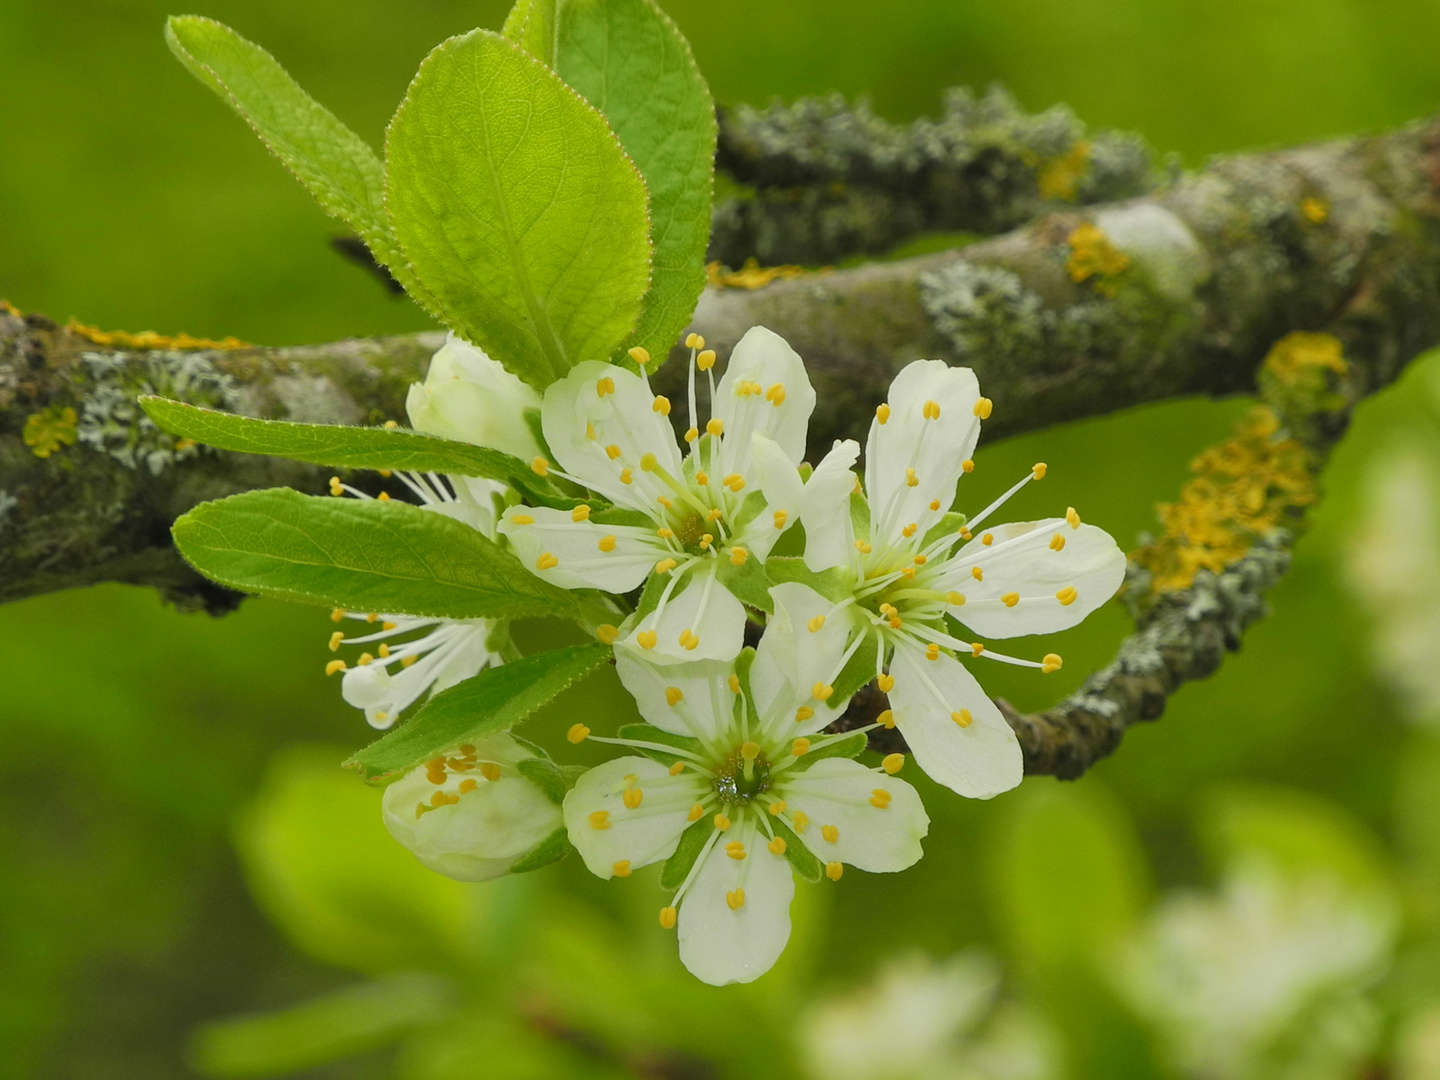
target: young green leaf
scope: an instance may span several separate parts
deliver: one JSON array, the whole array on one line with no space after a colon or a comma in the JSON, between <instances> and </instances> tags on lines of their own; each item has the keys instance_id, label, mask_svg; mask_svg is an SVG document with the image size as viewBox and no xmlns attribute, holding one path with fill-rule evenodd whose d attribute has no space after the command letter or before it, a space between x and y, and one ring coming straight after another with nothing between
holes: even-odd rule
<instances>
[{"instance_id":1,"label":"young green leaf","mask_svg":"<svg viewBox=\"0 0 1440 1080\"><path fill-rule=\"evenodd\" d=\"M200 505L176 521L172 533L178 550L201 574L232 588L268 597L356 610L449 618L567 616L576 612L574 596L531 575L515 557L471 527L445 516L399 502L306 496L287 488L248 492Z\"/></svg>"},{"instance_id":2,"label":"young green leaf","mask_svg":"<svg viewBox=\"0 0 1440 1080\"><path fill-rule=\"evenodd\" d=\"M689 322L706 281L705 255L710 233L713 171L717 134L714 103L684 36L652 0L547 0L555 8L554 57L547 60L562 78L605 115L647 183L654 253L651 284L638 325L623 347L641 346L662 361ZM529 9L527 33L544 20L535 14L545 0L521 0Z\"/></svg>"},{"instance_id":3,"label":"young green leaf","mask_svg":"<svg viewBox=\"0 0 1440 1080\"><path fill-rule=\"evenodd\" d=\"M570 842L565 827L560 827L529 853L522 857L510 867L510 873L524 873L536 870L552 864L567 856L573 848Z\"/></svg>"},{"instance_id":4,"label":"young green leaf","mask_svg":"<svg viewBox=\"0 0 1440 1080\"><path fill-rule=\"evenodd\" d=\"M555 69L556 49L556 23L558 0L517 0L502 28L502 35L507 39L514 42L550 68Z\"/></svg>"},{"instance_id":5,"label":"young green leaf","mask_svg":"<svg viewBox=\"0 0 1440 1080\"><path fill-rule=\"evenodd\" d=\"M329 213L348 224L417 301L427 304L397 247L384 213L384 166L375 151L328 110L311 98L270 54L217 21L197 16L173 16L166 22L166 40L175 55L189 71L226 101L250 126L272 152Z\"/></svg>"},{"instance_id":6,"label":"young green leaf","mask_svg":"<svg viewBox=\"0 0 1440 1080\"><path fill-rule=\"evenodd\" d=\"M422 64L390 126L386 146L386 209L399 244L421 282L441 303L448 324L539 390L583 360L607 357L635 326L649 281L651 254L644 182L603 117L541 63L501 36L478 30L442 43Z\"/></svg>"},{"instance_id":7,"label":"young green leaf","mask_svg":"<svg viewBox=\"0 0 1440 1080\"><path fill-rule=\"evenodd\" d=\"M610 658L610 649L596 642L537 654L487 670L432 697L410 720L352 756L345 765L359 768L367 778L403 771L459 745L517 725L577 681L592 673Z\"/></svg>"},{"instance_id":8,"label":"young green leaf","mask_svg":"<svg viewBox=\"0 0 1440 1080\"><path fill-rule=\"evenodd\" d=\"M817 762L832 757L854 758L867 748L868 738L865 732L853 732L843 737L832 739L826 742L819 742L810 750L796 761L787 771L792 773L806 771Z\"/></svg>"},{"instance_id":9,"label":"young green leaf","mask_svg":"<svg viewBox=\"0 0 1440 1080\"><path fill-rule=\"evenodd\" d=\"M710 816L705 816L688 827L681 835L676 850L665 863L662 869L660 884L663 889L678 889L690 872L709 838L716 833Z\"/></svg>"},{"instance_id":10,"label":"young green leaf","mask_svg":"<svg viewBox=\"0 0 1440 1080\"><path fill-rule=\"evenodd\" d=\"M645 742L674 747L679 750L694 754L700 749L699 740L671 733L644 723L632 723L620 726L617 734L620 738L637 742ZM676 761L691 760L683 754L671 753L651 747L635 747L636 751L641 754L668 766L673 765Z\"/></svg>"}]
</instances>

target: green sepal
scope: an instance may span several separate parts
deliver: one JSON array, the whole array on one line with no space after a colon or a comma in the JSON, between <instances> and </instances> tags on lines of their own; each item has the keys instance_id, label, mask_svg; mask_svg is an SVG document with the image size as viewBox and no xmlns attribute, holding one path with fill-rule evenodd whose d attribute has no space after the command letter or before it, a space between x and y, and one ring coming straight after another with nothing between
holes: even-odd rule
<instances>
[{"instance_id":1,"label":"green sepal","mask_svg":"<svg viewBox=\"0 0 1440 1080\"><path fill-rule=\"evenodd\" d=\"M716 569L718 582L745 604L770 614L774 613L774 602L769 591L774 583L766 573L765 564L758 558L751 556L741 565L736 565L727 557L721 556Z\"/></svg>"},{"instance_id":2,"label":"green sepal","mask_svg":"<svg viewBox=\"0 0 1440 1080\"><path fill-rule=\"evenodd\" d=\"M840 603L850 598L854 579L844 567L834 567L818 574L808 569L801 557L773 556L766 562L766 570L773 583L796 582L807 586L834 603Z\"/></svg>"},{"instance_id":3,"label":"green sepal","mask_svg":"<svg viewBox=\"0 0 1440 1080\"><path fill-rule=\"evenodd\" d=\"M726 520L726 524L732 536L738 535L769 505L762 491L755 490L750 492L742 501L739 507L731 517Z\"/></svg>"},{"instance_id":4,"label":"green sepal","mask_svg":"<svg viewBox=\"0 0 1440 1080\"><path fill-rule=\"evenodd\" d=\"M857 540L866 540L870 537L871 521L871 513L867 498L863 492L852 491L849 497L849 507L853 534Z\"/></svg>"},{"instance_id":5,"label":"green sepal","mask_svg":"<svg viewBox=\"0 0 1440 1080\"><path fill-rule=\"evenodd\" d=\"M862 687L874 679L877 671L876 659L877 645L875 635L866 631L864 641L856 650L835 680L833 700L848 701Z\"/></svg>"},{"instance_id":6,"label":"green sepal","mask_svg":"<svg viewBox=\"0 0 1440 1080\"><path fill-rule=\"evenodd\" d=\"M863 732L853 732L841 738L836 738L824 744L818 744L786 769L787 773L807 771L815 762L829 758L839 757L853 759L866 749L869 737Z\"/></svg>"},{"instance_id":7,"label":"green sepal","mask_svg":"<svg viewBox=\"0 0 1440 1080\"><path fill-rule=\"evenodd\" d=\"M408 769L461 744L513 727L555 698L561 692L599 668L612 654L608 646L593 643L536 654L495 668L490 668L430 698L411 720L353 755L344 765L357 768L367 778Z\"/></svg>"},{"instance_id":8,"label":"green sepal","mask_svg":"<svg viewBox=\"0 0 1440 1080\"><path fill-rule=\"evenodd\" d=\"M524 873L536 870L552 864L567 856L573 849L568 837L567 830L562 826L555 831L527 854L511 866L510 873Z\"/></svg>"},{"instance_id":9,"label":"green sepal","mask_svg":"<svg viewBox=\"0 0 1440 1080\"><path fill-rule=\"evenodd\" d=\"M698 753L701 747L698 740L688 737L674 734L645 723L633 723L621 726L618 732L620 738L638 741L652 742L672 746L692 754ZM643 747L633 747L636 752L668 766L672 765L677 761L692 761L692 758Z\"/></svg>"},{"instance_id":10,"label":"green sepal","mask_svg":"<svg viewBox=\"0 0 1440 1080\"><path fill-rule=\"evenodd\" d=\"M668 575L652 573L648 575L638 600L634 614L637 621L642 620L657 608L661 597L668 582Z\"/></svg>"},{"instance_id":11,"label":"green sepal","mask_svg":"<svg viewBox=\"0 0 1440 1080\"><path fill-rule=\"evenodd\" d=\"M556 805L562 804L568 789L564 777L559 768L554 762L540 757L521 760L516 767L521 775L536 785Z\"/></svg>"},{"instance_id":12,"label":"green sepal","mask_svg":"<svg viewBox=\"0 0 1440 1080\"><path fill-rule=\"evenodd\" d=\"M928 530L922 539L920 546L922 550L928 549L930 545L947 535L957 537L961 528L967 520L967 516L962 513L953 511L945 513L938 522Z\"/></svg>"},{"instance_id":13,"label":"green sepal","mask_svg":"<svg viewBox=\"0 0 1440 1080\"><path fill-rule=\"evenodd\" d=\"M619 506L607 505L602 509L593 511L589 520L599 524L608 524L646 528L654 528L655 524L652 518L640 511Z\"/></svg>"},{"instance_id":14,"label":"green sepal","mask_svg":"<svg viewBox=\"0 0 1440 1080\"><path fill-rule=\"evenodd\" d=\"M589 771L589 767L580 765L562 765L560 769L567 791L573 788L580 778Z\"/></svg>"},{"instance_id":15,"label":"green sepal","mask_svg":"<svg viewBox=\"0 0 1440 1080\"><path fill-rule=\"evenodd\" d=\"M674 853L665 863L661 874L660 883L661 889L676 890L684 883L715 827L711 816L704 816L690 826L682 833Z\"/></svg>"},{"instance_id":16,"label":"green sepal","mask_svg":"<svg viewBox=\"0 0 1440 1080\"><path fill-rule=\"evenodd\" d=\"M796 522L785 530L772 548L768 558L785 557L796 557L803 556L806 546L806 530L803 522Z\"/></svg>"},{"instance_id":17,"label":"green sepal","mask_svg":"<svg viewBox=\"0 0 1440 1080\"><path fill-rule=\"evenodd\" d=\"M777 815L769 818L774 833L786 840L786 850L785 855L795 873L808 883L815 883L821 880L824 875L824 868L819 860L790 828Z\"/></svg>"}]
</instances>

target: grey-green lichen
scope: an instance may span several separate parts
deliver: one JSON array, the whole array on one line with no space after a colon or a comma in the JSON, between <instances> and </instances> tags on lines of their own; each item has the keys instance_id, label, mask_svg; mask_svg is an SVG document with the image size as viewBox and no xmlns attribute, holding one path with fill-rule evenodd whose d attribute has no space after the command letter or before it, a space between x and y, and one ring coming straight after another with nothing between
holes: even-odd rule
<instances>
[{"instance_id":1,"label":"grey-green lichen","mask_svg":"<svg viewBox=\"0 0 1440 1080\"><path fill-rule=\"evenodd\" d=\"M0 489L0 531L4 530L6 524L6 520L10 513L18 504L18 500L12 496L4 489Z\"/></svg>"},{"instance_id":2,"label":"grey-green lichen","mask_svg":"<svg viewBox=\"0 0 1440 1080\"><path fill-rule=\"evenodd\" d=\"M966 89L948 91L941 117L898 126L876 116L864 100L850 106L839 94L757 109L744 106L722 113L717 166L751 191L745 196L720 203L715 209L710 258L738 268L750 256L764 263L826 264L851 255L883 251L920 232L955 231L990 234L1015 227L1051 206L1118 200L1151 191L1160 180L1144 142L1132 135L1101 132L1090 137L1070 110L1060 105L1038 114L1026 114L1007 93L996 87L979 99Z\"/></svg>"}]
</instances>

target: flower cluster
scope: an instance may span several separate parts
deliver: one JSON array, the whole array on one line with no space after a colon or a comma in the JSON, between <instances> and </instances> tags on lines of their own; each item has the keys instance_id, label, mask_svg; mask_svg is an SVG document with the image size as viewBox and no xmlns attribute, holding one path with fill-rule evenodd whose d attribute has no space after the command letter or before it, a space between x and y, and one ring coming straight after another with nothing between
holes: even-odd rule
<instances>
[{"instance_id":1,"label":"flower cluster","mask_svg":"<svg viewBox=\"0 0 1440 1080\"><path fill-rule=\"evenodd\" d=\"M625 753L587 771L559 769L542 750L504 733L453 748L392 783L385 796L386 826L430 868L475 881L540 864L560 836L600 878L621 878L661 863L659 924L678 931L680 958L699 979L716 984L752 981L772 966L788 941L795 878L839 881L847 865L868 872L899 872L918 861L929 820L916 789L897 776L907 759L895 753L870 766L857 760L873 727L897 728L923 772L961 795L987 799L1019 784L1023 760L1016 736L970 670L973 661L990 660L1051 672L1062 664L1053 652L1029 659L995 651L986 642L1068 629L1110 598L1123 580L1124 558L1110 536L1069 509L1052 519L993 525L989 521L1009 497L1047 472L1038 463L1002 497L969 518L953 508L991 404L970 370L921 359L901 370L871 423L859 479L860 444L840 440L813 469L802 463L815 395L800 358L779 336L755 327L737 345L717 382L715 353L692 333L687 401L676 404L650 387L647 353L632 349L635 367L584 361L539 395L465 342L451 338L407 403L414 427L518 456L566 494L565 500L527 500L501 482L431 475L400 475L425 509L451 516L508 546L531 572L554 587L606 593L615 622L592 624L644 720L612 735L575 723L568 739L617 746ZM502 620L455 621L336 612L368 623L357 636L336 632L331 644L373 647L344 669L344 697L386 727L412 702L517 656ZM868 727L835 731L855 692L873 680L890 702ZM697 382L704 378L712 413L701 423ZM335 480L335 493L361 494Z\"/></svg>"}]
</instances>

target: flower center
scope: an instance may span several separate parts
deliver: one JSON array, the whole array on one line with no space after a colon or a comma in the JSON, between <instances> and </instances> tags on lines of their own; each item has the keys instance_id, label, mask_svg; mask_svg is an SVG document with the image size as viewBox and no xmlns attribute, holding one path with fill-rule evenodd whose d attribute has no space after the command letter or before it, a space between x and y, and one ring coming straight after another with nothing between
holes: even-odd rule
<instances>
[{"instance_id":1,"label":"flower center","mask_svg":"<svg viewBox=\"0 0 1440 1080\"><path fill-rule=\"evenodd\" d=\"M674 527L675 537L687 550L696 550L697 546L706 532L706 521L697 513L690 513L677 522Z\"/></svg>"},{"instance_id":2,"label":"flower center","mask_svg":"<svg viewBox=\"0 0 1440 1080\"><path fill-rule=\"evenodd\" d=\"M749 755L744 752L753 747L753 742L738 749L720 766L714 770L713 787L722 803L747 805L771 787L770 765L762 753Z\"/></svg>"}]
</instances>

